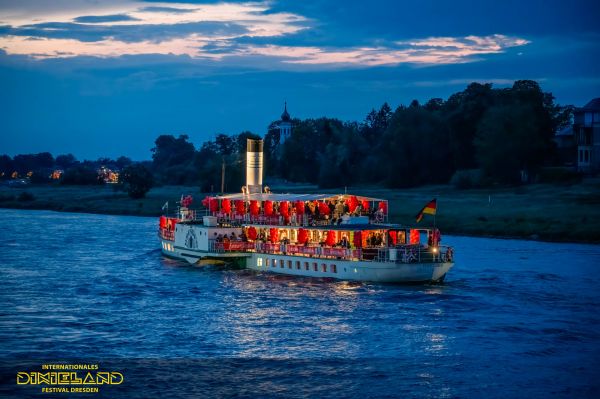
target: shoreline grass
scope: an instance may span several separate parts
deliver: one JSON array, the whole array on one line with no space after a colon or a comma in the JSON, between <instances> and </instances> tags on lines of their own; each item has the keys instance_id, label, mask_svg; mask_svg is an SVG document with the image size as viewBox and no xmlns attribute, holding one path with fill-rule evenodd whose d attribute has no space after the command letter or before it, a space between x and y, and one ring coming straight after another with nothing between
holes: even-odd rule
<instances>
[{"instance_id":1,"label":"shoreline grass","mask_svg":"<svg viewBox=\"0 0 600 399\"><path fill-rule=\"evenodd\" d=\"M571 185L538 184L508 188L458 190L452 186L445 185L393 190L374 187L356 187L348 188L349 193L389 199L390 221L410 226L432 226L434 217L427 215L420 224L415 224L415 215L423 205L434 197L438 199L438 213L436 217L436 224L444 234L506 238L515 238L562 242L600 243L600 179L586 179L582 183ZM143 200L130 199L125 192L116 191L110 186L65 186L31 185L22 187L0 187L0 208L32 209L105 214L142 216L159 216L164 203L168 200L172 211L182 194L192 194L197 207L204 195L197 187L167 186L153 188ZM272 186L274 192L326 192L339 193L345 190L318 190L315 186L287 185L282 187ZM18 199L24 191L33 195L33 199L23 201Z\"/></svg>"}]
</instances>

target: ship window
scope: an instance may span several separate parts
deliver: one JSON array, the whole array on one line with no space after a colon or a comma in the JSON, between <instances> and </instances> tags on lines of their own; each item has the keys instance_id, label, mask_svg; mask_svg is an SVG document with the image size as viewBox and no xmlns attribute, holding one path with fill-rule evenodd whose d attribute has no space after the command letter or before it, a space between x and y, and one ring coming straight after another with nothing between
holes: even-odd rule
<instances>
[{"instance_id":1,"label":"ship window","mask_svg":"<svg viewBox=\"0 0 600 399\"><path fill-rule=\"evenodd\" d=\"M300 261L296 261L296 269L299 270L301 269L301 266Z\"/></svg>"},{"instance_id":2,"label":"ship window","mask_svg":"<svg viewBox=\"0 0 600 399\"><path fill-rule=\"evenodd\" d=\"M280 260L279 263L280 263L280 267L283 268L285 267L285 262L284 260Z\"/></svg>"},{"instance_id":3,"label":"ship window","mask_svg":"<svg viewBox=\"0 0 600 399\"><path fill-rule=\"evenodd\" d=\"M261 257L257 258L257 267L261 267L263 264L263 258L259 258Z\"/></svg>"},{"instance_id":4,"label":"ship window","mask_svg":"<svg viewBox=\"0 0 600 399\"><path fill-rule=\"evenodd\" d=\"M322 272L327 272L327 266L324 262L322 265Z\"/></svg>"},{"instance_id":5,"label":"ship window","mask_svg":"<svg viewBox=\"0 0 600 399\"><path fill-rule=\"evenodd\" d=\"M309 262L304 262L305 270L308 271L309 269Z\"/></svg>"},{"instance_id":6,"label":"ship window","mask_svg":"<svg viewBox=\"0 0 600 399\"><path fill-rule=\"evenodd\" d=\"M315 262L313 262L313 269L316 273L318 270L318 264Z\"/></svg>"},{"instance_id":7,"label":"ship window","mask_svg":"<svg viewBox=\"0 0 600 399\"><path fill-rule=\"evenodd\" d=\"M291 269L292 267L292 261L290 260L288 260L288 269Z\"/></svg>"},{"instance_id":8,"label":"ship window","mask_svg":"<svg viewBox=\"0 0 600 399\"><path fill-rule=\"evenodd\" d=\"M273 259L272 261L272 265L273 267L277 267L277 259Z\"/></svg>"},{"instance_id":9,"label":"ship window","mask_svg":"<svg viewBox=\"0 0 600 399\"><path fill-rule=\"evenodd\" d=\"M329 270L333 273L337 273L337 268L335 264L332 264L330 268L332 270Z\"/></svg>"}]
</instances>

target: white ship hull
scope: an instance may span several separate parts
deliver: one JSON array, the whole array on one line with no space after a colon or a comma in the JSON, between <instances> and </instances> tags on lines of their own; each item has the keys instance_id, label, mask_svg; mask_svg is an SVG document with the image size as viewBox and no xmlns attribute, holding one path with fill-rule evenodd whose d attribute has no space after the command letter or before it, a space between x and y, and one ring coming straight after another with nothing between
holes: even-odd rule
<instances>
[{"instance_id":1,"label":"white ship hull","mask_svg":"<svg viewBox=\"0 0 600 399\"><path fill-rule=\"evenodd\" d=\"M358 261L329 258L278 254L234 252L230 253L223 253L211 252L176 246L172 241L162 240L162 253L169 257L186 261L191 264L209 265L220 264L230 264L237 267L250 269L255 271L306 277L327 278L354 281L363 281L389 283L431 283L442 282L454 263L450 262L415 263L365 261Z\"/></svg>"}]
</instances>

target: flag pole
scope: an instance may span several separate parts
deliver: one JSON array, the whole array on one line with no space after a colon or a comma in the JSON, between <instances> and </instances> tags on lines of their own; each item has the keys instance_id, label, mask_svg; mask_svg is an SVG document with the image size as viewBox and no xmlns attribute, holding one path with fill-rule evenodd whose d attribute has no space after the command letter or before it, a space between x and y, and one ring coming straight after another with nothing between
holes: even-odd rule
<instances>
[{"instance_id":1,"label":"flag pole","mask_svg":"<svg viewBox=\"0 0 600 399\"><path fill-rule=\"evenodd\" d=\"M434 215L434 231L436 228L436 216L438 208L437 197L436 198L436 207Z\"/></svg>"}]
</instances>

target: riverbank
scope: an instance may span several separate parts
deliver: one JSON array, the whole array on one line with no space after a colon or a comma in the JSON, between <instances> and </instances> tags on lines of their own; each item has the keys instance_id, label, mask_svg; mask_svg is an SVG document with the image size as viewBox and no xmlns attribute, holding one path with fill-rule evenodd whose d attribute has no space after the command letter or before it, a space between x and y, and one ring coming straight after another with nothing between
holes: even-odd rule
<instances>
[{"instance_id":1,"label":"riverbank","mask_svg":"<svg viewBox=\"0 0 600 399\"><path fill-rule=\"evenodd\" d=\"M399 190L393 190L368 187L347 189L352 193L388 199L391 221L409 225L415 225L415 215L425 203L433 198L438 198L438 212L435 223L446 234L534 239L547 241L600 243L600 180L590 179L575 185L554 185L540 184L509 188L458 190L452 186L429 186ZM0 187L0 207L23 209L42 209L60 211L125 215L160 216L163 204L168 200L172 210L182 194L191 194L195 199L196 206L206 194L194 187L166 186L152 189L143 200L131 200L124 192L116 191L110 186L65 186L31 185L17 188ZM316 187L296 186L272 187L275 192L316 192ZM428 226L433 225L433 217L427 215L419 225ZM27 199L23 192L31 193L33 198Z\"/></svg>"}]
</instances>

